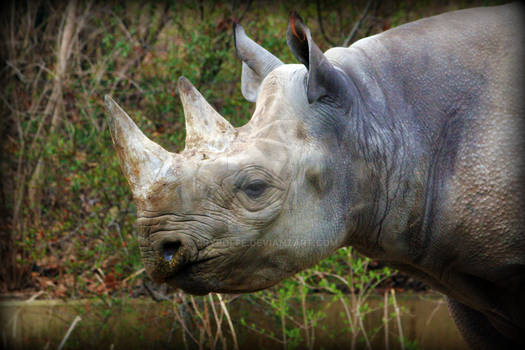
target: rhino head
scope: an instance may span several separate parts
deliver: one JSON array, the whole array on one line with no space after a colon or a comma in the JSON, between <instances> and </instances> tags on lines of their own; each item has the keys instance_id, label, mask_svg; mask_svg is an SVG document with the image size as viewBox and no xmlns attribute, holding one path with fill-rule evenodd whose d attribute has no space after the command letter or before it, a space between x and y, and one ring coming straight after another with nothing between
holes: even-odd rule
<instances>
[{"instance_id":1,"label":"rhino head","mask_svg":"<svg viewBox=\"0 0 525 350\"><path fill-rule=\"evenodd\" d=\"M331 63L313 41L309 31L296 13L291 15L286 41L301 64L285 64L248 37L240 25L234 23L234 37L237 54L242 60L242 93L247 100L257 104L250 122L236 129L207 103L205 99L185 77L179 79L178 86L185 113L187 134L185 148L180 154L171 153L147 138L124 111L107 95L106 102L110 112L109 125L122 170L130 185L136 205L141 254L148 274L157 282L165 282L194 294L213 292L246 292L264 289L317 262L345 244L347 234L355 224L353 217L367 206L351 200L356 191L348 189L355 174L346 171L337 158L341 151L341 139L346 127L343 121L348 115L353 103L349 97L355 89L347 75Z\"/></svg>"}]
</instances>

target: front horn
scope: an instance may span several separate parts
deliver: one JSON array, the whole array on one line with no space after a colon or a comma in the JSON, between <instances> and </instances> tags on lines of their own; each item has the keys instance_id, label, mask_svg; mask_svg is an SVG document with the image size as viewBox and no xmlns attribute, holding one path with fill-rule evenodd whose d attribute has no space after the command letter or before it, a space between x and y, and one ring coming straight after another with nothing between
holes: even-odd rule
<instances>
[{"instance_id":1,"label":"front horn","mask_svg":"<svg viewBox=\"0 0 525 350\"><path fill-rule=\"evenodd\" d=\"M167 151L159 145L147 138L128 115L110 96L106 95L105 102L109 112L108 122L111 135L118 157L120 165L125 176L129 183L135 197L142 197L147 194L148 187L154 183L157 178L163 174L165 169L169 166L174 154Z\"/></svg>"}]
</instances>

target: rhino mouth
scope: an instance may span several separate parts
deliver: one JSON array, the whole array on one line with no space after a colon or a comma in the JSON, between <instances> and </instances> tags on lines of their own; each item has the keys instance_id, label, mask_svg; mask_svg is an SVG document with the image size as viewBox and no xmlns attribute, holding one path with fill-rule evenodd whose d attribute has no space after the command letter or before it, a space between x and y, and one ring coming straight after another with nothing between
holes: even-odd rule
<instances>
[{"instance_id":1,"label":"rhino mouth","mask_svg":"<svg viewBox=\"0 0 525 350\"><path fill-rule=\"evenodd\" d=\"M250 293L265 289L277 283L280 280L268 280L262 284L258 283L252 284L251 278L258 273L256 272L247 275L236 270L235 266L244 264L236 264L238 256L235 255L236 258L222 254L214 254L214 256L205 256L208 250L199 251L201 258L188 262L183 266L174 270L160 281L174 287L182 289L184 292L195 295L204 295L211 292L224 293Z\"/></svg>"},{"instance_id":2,"label":"rhino mouth","mask_svg":"<svg viewBox=\"0 0 525 350\"><path fill-rule=\"evenodd\" d=\"M205 276L209 276L211 270L216 264L217 257L209 257L189 262L183 266L165 277L162 282L172 286L183 290L188 293L198 295L203 295L215 290L216 289L217 281L211 277L206 278Z\"/></svg>"}]
</instances>

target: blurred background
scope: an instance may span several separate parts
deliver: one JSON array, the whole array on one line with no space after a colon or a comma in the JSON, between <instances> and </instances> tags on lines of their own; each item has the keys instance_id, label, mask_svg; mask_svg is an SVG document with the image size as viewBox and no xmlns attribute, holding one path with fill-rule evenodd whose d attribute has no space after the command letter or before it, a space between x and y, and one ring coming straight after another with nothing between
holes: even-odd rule
<instances>
[{"instance_id":1,"label":"blurred background","mask_svg":"<svg viewBox=\"0 0 525 350\"><path fill-rule=\"evenodd\" d=\"M503 1L483 0L446 1L380 0L337 1L319 0L275 3L271 1L168 1L133 2L57 1L12 1L2 6L0 29L1 42L0 139L0 314L1 346L8 348L225 348L306 348L464 348L448 316L443 299L419 282L344 248L316 266L268 290L243 296L214 294L195 298L163 285L155 285L144 273L136 238L135 209L126 180L122 177L105 120L104 94L109 94L118 100L148 137L172 152L184 149L184 118L175 83L182 74L188 78L224 117L237 127L247 122L255 106L243 99L240 90L241 63L234 53L231 19L240 20L248 35L286 63L297 63L286 44L285 35L289 13L296 9L309 27L317 44L324 50L334 46L346 46L363 38L420 18L456 9L499 4Z\"/></svg>"}]
</instances>

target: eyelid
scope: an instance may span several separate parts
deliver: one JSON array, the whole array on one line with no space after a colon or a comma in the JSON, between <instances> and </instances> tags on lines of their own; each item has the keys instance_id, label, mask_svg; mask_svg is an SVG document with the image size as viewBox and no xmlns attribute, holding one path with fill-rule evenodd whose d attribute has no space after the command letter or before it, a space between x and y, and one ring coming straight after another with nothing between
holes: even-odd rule
<instances>
[{"instance_id":1,"label":"eyelid","mask_svg":"<svg viewBox=\"0 0 525 350\"><path fill-rule=\"evenodd\" d=\"M284 181L272 172L260 166L256 165L249 165L238 171L235 175L235 184L234 186L238 189L242 189L249 184L259 179L264 182L269 186L282 190L286 187Z\"/></svg>"},{"instance_id":2,"label":"eyelid","mask_svg":"<svg viewBox=\"0 0 525 350\"><path fill-rule=\"evenodd\" d=\"M251 166L240 171L237 175L237 179L236 183L238 188L243 188L252 183L258 181L269 183L271 182L271 176L263 169L255 166Z\"/></svg>"},{"instance_id":3,"label":"eyelid","mask_svg":"<svg viewBox=\"0 0 525 350\"><path fill-rule=\"evenodd\" d=\"M269 185L268 181L267 181L263 179L255 179L246 182L245 187L247 187L251 185L259 185L261 184L265 185Z\"/></svg>"}]
</instances>

